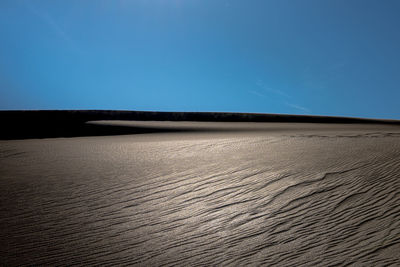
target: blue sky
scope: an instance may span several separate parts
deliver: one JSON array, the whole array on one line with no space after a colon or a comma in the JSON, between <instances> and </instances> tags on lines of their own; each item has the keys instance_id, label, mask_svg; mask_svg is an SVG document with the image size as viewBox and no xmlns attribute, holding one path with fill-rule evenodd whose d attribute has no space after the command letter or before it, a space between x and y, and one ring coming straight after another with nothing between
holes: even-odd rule
<instances>
[{"instance_id":1,"label":"blue sky","mask_svg":"<svg viewBox=\"0 0 400 267\"><path fill-rule=\"evenodd\" d=\"M0 5L0 109L110 109L176 111L222 111L330 115L400 119L400 15L400 1L378 0L253 0L249 1L217 0L162 0L69 1L37 0L33 1L1 0Z\"/></svg>"}]
</instances>

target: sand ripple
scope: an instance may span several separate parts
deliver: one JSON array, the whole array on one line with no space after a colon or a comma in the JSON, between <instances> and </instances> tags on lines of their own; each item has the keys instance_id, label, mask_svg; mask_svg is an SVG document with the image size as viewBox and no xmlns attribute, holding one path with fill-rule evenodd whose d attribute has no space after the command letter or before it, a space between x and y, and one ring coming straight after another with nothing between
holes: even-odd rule
<instances>
[{"instance_id":1,"label":"sand ripple","mask_svg":"<svg viewBox=\"0 0 400 267\"><path fill-rule=\"evenodd\" d=\"M271 135L203 135L177 134L170 138L161 135L100 137L12 141L0 142L0 265L10 266L25 265L99 265L103 266L124 265L164 265L199 266L207 265L328 266L371 266L400 265L400 138L399 132L340 134L330 132L313 136L301 134Z\"/></svg>"}]
</instances>

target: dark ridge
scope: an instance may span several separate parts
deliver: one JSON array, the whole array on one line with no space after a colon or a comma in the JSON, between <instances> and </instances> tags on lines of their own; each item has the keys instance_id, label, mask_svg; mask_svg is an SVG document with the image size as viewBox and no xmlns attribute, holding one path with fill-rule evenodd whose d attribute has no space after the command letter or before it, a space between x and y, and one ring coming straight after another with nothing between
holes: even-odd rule
<instances>
[{"instance_id":1,"label":"dark ridge","mask_svg":"<svg viewBox=\"0 0 400 267\"><path fill-rule=\"evenodd\" d=\"M337 123L388 124L400 125L400 121L394 120L386 120L321 116L294 115L272 114L246 113L204 112L160 112L138 111L92 110L41 110L37 111L0 111L0 117L2 128L0 135L0 139L6 140L11 139L41 138L62 137L91 136L130 134L157 132L180 131L179 129L167 129L144 127L134 127L112 126L85 124L89 121L110 120L153 121L189 121L212 122L292 122L315 123Z\"/></svg>"}]
</instances>

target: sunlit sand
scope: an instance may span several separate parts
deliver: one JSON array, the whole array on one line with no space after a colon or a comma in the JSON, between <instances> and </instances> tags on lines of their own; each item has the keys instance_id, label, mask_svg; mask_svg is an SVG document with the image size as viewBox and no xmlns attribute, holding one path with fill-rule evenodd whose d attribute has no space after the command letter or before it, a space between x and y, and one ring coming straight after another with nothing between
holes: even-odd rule
<instances>
[{"instance_id":1,"label":"sunlit sand","mask_svg":"<svg viewBox=\"0 0 400 267\"><path fill-rule=\"evenodd\" d=\"M0 141L0 196L1 200L0 221L1 265L109 265L132 264L147 266L164 264L185 266L204 265L230 265L261 264L282 266L352 264L400 264L400 130L398 126L370 124L244 123L146 122L100 121L93 124L145 127L174 130L132 135L14 140Z\"/></svg>"}]
</instances>

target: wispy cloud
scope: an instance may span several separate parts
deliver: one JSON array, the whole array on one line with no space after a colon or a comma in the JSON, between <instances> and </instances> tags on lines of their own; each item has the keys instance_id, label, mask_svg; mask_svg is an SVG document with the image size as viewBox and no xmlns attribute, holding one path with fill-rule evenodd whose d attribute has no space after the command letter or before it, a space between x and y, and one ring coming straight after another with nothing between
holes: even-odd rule
<instances>
[{"instance_id":1,"label":"wispy cloud","mask_svg":"<svg viewBox=\"0 0 400 267\"><path fill-rule=\"evenodd\" d=\"M55 34L64 41L72 48L75 50L80 51L76 44L70 37L59 25L48 13L42 10L40 10L33 5L29 2L24 2L26 7L29 11L35 15L50 27Z\"/></svg>"},{"instance_id":2,"label":"wispy cloud","mask_svg":"<svg viewBox=\"0 0 400 267\"><path fill-rule=\"evenodd\" d=\"M265 97L265 95L259 92L254 90L252 90L248 91L252 94L253 94L259 97Z\"/></svg>"},{"instance_id":3,"label":"wispy cloud","mask_svg":"<svg viewBox=\"0 0 400 267\"><path fill-rule=\"evenodd\" d=\"M256 83L257 86L261 88L265 91L269 93L272 93L281 96L281 97L290 98L290 96L286 93L283 91L278 89L272 88L265 84L262 80L258 80Z\"/></svg>"},{"instance_id":4,"label":"wispy cloud","mask_svg":"<svg viewBox=\"0 0 400 267\"><path fill-rule=\"evenodd\" d=\"M310 113L311 111L311 110L305 107L294 104L288 103L287 102L284 104L292 108L299 110L303 112Z\"/></svg>"},{"instance_id":5,"label":"wispy cloud","mask_svg":"<svg viewBox=\"0 0 400 267\"><path fill-rule=\"evenodd\" d=\"M274 94L280 97L281 105L285 105L293 109L299 110L300 111L304 113L311 113L311 111L309 108L287 102L287 101L291 101L289 99L293 100L291 96L285 92L281 90L269 87L269 86L265 84L262 80L257 80L256 84L259 88L263 89L263 92L260 92L258 90L254 90L248 91L251 93L260 97L267 97L267 95L263 93L267 93Z\"/></svg>"}]
</instances>

